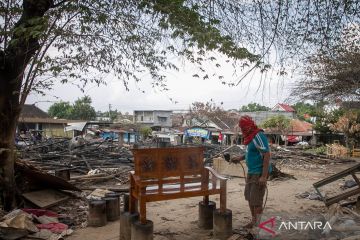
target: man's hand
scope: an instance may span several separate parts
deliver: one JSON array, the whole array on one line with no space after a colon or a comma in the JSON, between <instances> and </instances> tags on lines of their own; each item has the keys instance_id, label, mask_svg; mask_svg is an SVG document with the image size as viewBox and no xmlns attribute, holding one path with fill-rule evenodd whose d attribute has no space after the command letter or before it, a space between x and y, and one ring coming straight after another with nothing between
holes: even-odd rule
<instances>
[{"instance_id":1,"label":"man's hand","mask_svg":"<svg viewBox=\"0 0 360 240\"><path fill-rule=\"evenodd\" d=\"M260 185L266 185L267 183L267 177L265 176L261 176L258 181Z\"/></svg>"}]
</instances>

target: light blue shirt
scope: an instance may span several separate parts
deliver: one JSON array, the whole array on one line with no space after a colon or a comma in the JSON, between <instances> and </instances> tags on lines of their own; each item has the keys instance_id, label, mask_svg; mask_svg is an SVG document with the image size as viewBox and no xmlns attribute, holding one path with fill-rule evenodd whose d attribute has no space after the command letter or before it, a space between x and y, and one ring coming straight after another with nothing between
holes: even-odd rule
<instances>
[{"instance_id":1,"label":"light blue shirt","mask_svg":"<svg viewBox=\"0 0 360 240\"><path fill-rule=\"evenodd\" d=\"M259 131L261 132L257 133L250 143L247 145L245 157L247 166L248 168L248 174L262 174L263 166L263 153L270 152L270 150L267 138L263 132L264 131ZM271 164L270 163L269 166L269 174L272 170Z\"/></svg>"}]
</instances>

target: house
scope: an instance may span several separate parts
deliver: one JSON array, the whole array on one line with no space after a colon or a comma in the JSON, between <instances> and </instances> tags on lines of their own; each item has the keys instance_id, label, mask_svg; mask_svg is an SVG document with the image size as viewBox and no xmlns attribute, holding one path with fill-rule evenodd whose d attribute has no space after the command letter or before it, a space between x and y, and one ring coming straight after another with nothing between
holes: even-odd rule
<instances>
[{"instance_id":1,"label":"house","mask_svg":"<svg viewBox=\"0 0 360 240\"><path fill-rule=\"evenodd\" d=\"M262 123L269 118L273 117L274 116L282 115L285 117L292 119L294 118L294 112L280 111L258 111L256 112L241 112L239 115L238 120L241 116L246 115L247 115L251 117L259 127Z\"/></svg>"},{"instance_id":2,"label":"house","mask_svg":"<svg viewBox=\"0 0 360 240\"><path fill-rule=\"evenodd\" d=\"M25 104L23 107L18 120L17 133L23 132L25 133L31 131L41 131L43 136L50 137L63 137L67 135L64 129L69 121L65 119L55 119L50 117L47 113L43 111L39 108L34 105L29 104Z\"/></svg>"},{"instance_id":3,"label":"house","mask_svg":"<svg viewBox=\"0 0 360 240\"><path fill-rule=\"evenodd\" d=\"M111 122L111 118L107 116L96 116L95 120L101 122Z\"/></svg>"},{"instance_id":4,"label":"house","mask_svg":"<svg viewBox=\"0 0 360 240\"><path fill-rule=\"evenodd\" d=\"M84 121L86 122L81 122L69 123L65 130L70 137L83 136L86 138L88 136L96 137L100 137L104 139L104 140L108 140L119 141L119 144L124 144L122 143L129 144L135 143L138 141L139 135L132 123L128 124L124 124L118 123L114 124L110 122Z\"/></svg>"},{"instance_id":5,"label":"house","mask_svg":"<svg viewBox=\"0 0 360 240\"><path fill-rule=\"evenodd\" d=\"M163 128L168 128L172 127L172 118L171 120L172 111L170 110L135 110L134 113L133 118L133 122L141 125L150 127L154 130L160 130Z\"/></svg>"},{"instance_id":6,"label":"house","mask_svg":"<svg viewBox=\"0 0 360 240\"><path fill-rule=\"evenodd\" d=\"M291 143L296 143L301 141L305 141L307 142L313 137L314 133L313 128L313 124L310 123L305 121L302 121L298 119L292 119L290 123L290 128L288 132L287 139L288 142Z\"/></svg>"},{"instance_id":7,"label":"house","mask_svg":"<svg viewBox=\"0 0 360 240\"><path fill-rule=\"evenodd\" d=\"M189 114L184 117L184 122L182 127L185 128L184 133L185 137L201 137L203 141L207 141L216 144L223 144L228 145L234 143L232 138L238 130L236 128L239 118L238 116L234 116L231 114L224 114L217 116L192 116Z\"/></svg>"},{"instance_id":8,"label":"house","mask_svg":"<svg viewBox=\"0 0 360 240\"><path fill-rule=\"evenodd\" d=\"M275 105L271 110L271 111L275 111L290 112L294 112L295 114L296 110L289 105L281 103L279 103Z\"/></svg>"},{"instance_id":9,"label":"house","mask_svg":"<svg viewBox=\"0 0 360 240\"><path fill-rule=\"evenodd\" d=\"M285 130L280 131L279 129L275 129L269 128L264 129L266 134L271 142L276 142L277 139L281 140L283 141L281 142L293 144L291 143L297 143L303 141L309 142L312 138L314 136L313 125L311 123L299 120L300 119L291 119L289 128Z\"/></svg>"}]
</instances>

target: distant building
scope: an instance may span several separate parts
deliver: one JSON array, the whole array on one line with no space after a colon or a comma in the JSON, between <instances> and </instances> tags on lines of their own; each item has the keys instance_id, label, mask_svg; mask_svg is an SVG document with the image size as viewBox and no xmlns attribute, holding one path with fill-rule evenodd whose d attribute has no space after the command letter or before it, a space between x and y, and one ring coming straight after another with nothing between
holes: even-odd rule
<instances>
[{"instance_id":1,"label":"distant building","mask_svg":"<svg viewBox=\"0 0 360 240\"><path fill-rule=\"evenodd\" d=\"M41 131L43 136L51 137L58 136L66 136L66 131L65 133L64 128L70 120L62 119L57 119L51 118L48 114L37 107L35 105L25 104L23 107L18 120L17 132L20 133L20 132L37 131Z\"/></svg>"},{"instance_id":2,"label":"distant building","mask_svg":"<svg viewBox=\"0 0 360 240\"><path fill-rule=\"evenodd\" d=\"M280 111L259 111L257 112L242 112L241 111L240 116L247 115L251 117L255 122L257 125L261 125L264 121L271 117L281 115L291 119L293 119L295 114L294 112Z\"/></svg>"},{"instance_id":3,"label":"distant building","mask_svg":"<svg viewBox=\"0 0 360 240\"><path fill-rule=\"evenodd\" d=\"M95 119L96 121L101 122L111 122L111 118L107 116L97 116Z\"/></svg>"},{"instance_id":4,"label":"distant building","mask_svg":"<svg viewBox=\"0 0 360 240\"><path fill-rule=\"evenodd\" d=\"M280 103L276 104L271 110L272 111L278 111L287 112L291 112L295 113L297 111L294 108L289 105Z\"/></svg>"},{"instance_id":5,"label":"distant building","mask_svg":"<svg viewBox=\"0 0 360 240\"><path fill-rule=\"evenodd\" d=\"M134 123L140 124L146 126L153 128L168 128L172 127L172 118L171 120L172 111L168 110L135 110L134 112L133 119Z\"/></svg>"}]
</instances>

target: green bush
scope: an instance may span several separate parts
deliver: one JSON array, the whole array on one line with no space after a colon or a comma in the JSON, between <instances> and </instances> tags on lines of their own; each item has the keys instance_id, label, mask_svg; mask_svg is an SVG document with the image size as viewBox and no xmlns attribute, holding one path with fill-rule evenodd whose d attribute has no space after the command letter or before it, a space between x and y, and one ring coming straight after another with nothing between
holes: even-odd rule
<instances>
[{"instance_id":1,"label":"green bush","mask_svg":"<svg viewBox=\"0 0 360 240\"><path fill-rule=\"evenodd\" d=\"M319 147L306 150L306 152L316 154L320 154L325 155L326 153L326 146L321 146Z\"/></svg>"}]
</instances>

